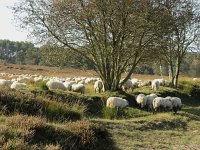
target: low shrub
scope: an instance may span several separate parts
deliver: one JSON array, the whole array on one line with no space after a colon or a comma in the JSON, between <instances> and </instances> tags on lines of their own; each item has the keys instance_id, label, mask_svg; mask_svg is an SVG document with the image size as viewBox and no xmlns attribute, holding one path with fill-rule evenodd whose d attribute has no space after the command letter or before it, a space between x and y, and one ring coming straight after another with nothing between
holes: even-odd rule
<instances>
[{"instance_id":1,"label":"low shrub","mask_svg":"<svg viewBox=\"0 0 200 150\"><path fill-rule=\"evenodd\" d=\"M195 97L196 98L200 96L200 82L186 81L181 81L179 84L179 89L182 90L183 90L183 92L192 97Z\"/></svg>"},{"instance_id":2,"label":"low shrub","mask_svg":"<svg viewBox=\"0 0 200 150\"><path fill-rule=\"evenodd\" d=\"M52 101L47 98L46 98L39 96L35 96L34 94L27 92L25 93L21 91L20 91L1 89L0 94L0 103L1 103L0 107L2 108L1 110L4 114L9 115L16 113L20 113L30 115L36 116L41 115L39 116L44 116L49 120L54 121L77 120L78 120L84 115L85 107L84 105L79 105L80 106L78 107L73 107L73 110L72 108L73 104L71 102L70 104L59 102ZM75 106L79 104L75 103Z\"/></svg>"},{"instance_id":3,"label":"low shrub","mask_svg":"<svg viewBox=\"0 0 200 150\"><path fill-rule=\"evenodd\" d=\"M9 117L9 120L5 127L0 131L0 137L5 140L0 143L0 147L7 149L31 149L29 148L36 149L61 149L65 150L68 149L75 150L79 149L84 150L90 150L97 149L95 150L106 149L113 149L113 143L108 134L107 130L100 126L92 123L87 120L73 122L69 122L64 124L51 124L46 122L46 120L38 117L32 117L24 115L17 115L15 116ZM14 131L16 133L11 136L6 135Z\"/></svg>"}]
</instances>

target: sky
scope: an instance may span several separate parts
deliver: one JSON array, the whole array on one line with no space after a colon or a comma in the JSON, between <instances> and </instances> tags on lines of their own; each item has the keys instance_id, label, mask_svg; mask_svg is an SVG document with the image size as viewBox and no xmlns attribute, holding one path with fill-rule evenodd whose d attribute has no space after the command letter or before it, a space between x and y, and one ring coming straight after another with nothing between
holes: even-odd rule
<instances>
[{"instance_id":1,"label":"sky","mask_svg":"<svg viewBox=\"0 0 200 150\"><path fill-rule=\"evenodd\" d=\"M20 28L15 26L14 21L14 14L13 14L11 9L6 7L8 7L13 6L15 3L21 1L19 0L0 0L0 39L7 39L13 41L29 41L31 40L27 38L28 33L24 31L20 30Z\"/></svg>"}]
</instances>

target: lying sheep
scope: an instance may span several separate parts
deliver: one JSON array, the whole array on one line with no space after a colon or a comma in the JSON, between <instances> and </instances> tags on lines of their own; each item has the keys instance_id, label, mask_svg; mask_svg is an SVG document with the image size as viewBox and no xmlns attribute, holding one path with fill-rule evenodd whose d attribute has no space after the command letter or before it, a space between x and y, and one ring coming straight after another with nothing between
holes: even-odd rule
<instances>
[{"instance_id":1,"label":"lying sheep","mask_svg":"<svg viewBox=\"0 0 200 150\"><path fill-rule=\"evenodd\" d=\"M14 81L16 82L13 82L11 86L10 85L11 89L18 89L16 90L26 89L27 87L28 86L24 83L19 83L18 81Z\"/></svg>"},{"instance_id":2,"label":"lying sheep","mask_svg":"<svg viewBox=\"0 0 200 150\"><path fill-rule=\"evenodd\" d=\"M142 108L144 108L146 106L146 102L145 95L144 94L140 94L136 97L136 101L138 105Z\"/></svg>"},{"instance_id":3,"label":"lying sheep","mask_svg":"<svg viewBox=\"0 0 200 150\"><path fill-rule=\"evenodd\" d=\"M95 82L94 84L94 88L95 94L98 90L99 94L103 89L103 82L100 80L99 80Z\"/></svg>"},{"instance_id":4,"label":"lying sheep","mask_svg":"<svg viewBox=\"0 0 200 150\"><path fill-rule=\"evenodd\" d=\"M148 112L149 111L153 111L153 100L157 97L159 97L157 95L152 93L153 94L147 95L146 94L145 99Z\"/></svg>"},{"instance_id":5,"label":"lying sheep","mask_svg":"<svg viewBox=\"0 0 200 150\"><path fill-rule=\"evenodd\" d=\"M64 82L53 80L49 80L46 84L47 87L51 90L58 89L62 90L66 90L66 88L63 83Z\"/></svg>"},{"instance_id":6,"label":"lying sheep","mask_svg":"<svg viewBox=\"0 0 200 150\"><path fill-rule=\"evenodd\" d=\"M123 99L119 97L110 97L107 99L106 106L107 107L114 108L118 107L123 108L129 105L128 101L125 99Z\"/></svg>"},{"instance_id":7,"label":"lying sheep","mask_svg":"<svg viewBox=\"0 0 200 150\"><path fill-rule=\"evenodd\" d=\"M151 83L151 85L153 90L158 90L160 86L160 82L157 80L153 80Z\"/></svg>"},{"instance_id":8,"label":"lying sheep","mask_svg":"<svg viewBox=\"0 0 200 150\"><path fill-rule=\"evenodd\" d=\"M73 84L71 88L72 91L75 92L80 92L82 94L86 93L85 92L85 88L84 84Z\"/></svg>"}]
</instances>

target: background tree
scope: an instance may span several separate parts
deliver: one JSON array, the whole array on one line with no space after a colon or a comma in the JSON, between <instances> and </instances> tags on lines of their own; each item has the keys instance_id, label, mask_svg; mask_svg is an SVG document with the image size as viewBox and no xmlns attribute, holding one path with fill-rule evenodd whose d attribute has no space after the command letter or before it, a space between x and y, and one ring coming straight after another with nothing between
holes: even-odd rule
<instances>
[{"instance_id":1,"label":"background tree","mask_svg":"<svg viewBox=\"0 0 200 150\"><path fill-rule=\"evenodd\" d=\"M160 3L161 8L163 9L163 13L160 18L162 20L163 24L162 23L160 27L161 29L160 31L164 33L162 34L158 34L162 36L160 36L160 43L161 55L163 55L166 62L168 63L169 67L169 74L172 85L172 86L177 87L180 70L183 59L189 51L194 50L193 48L192 50L193 45L198 38L199 34L199 15L198 8L199 8L194 1L190 0L165 0L167 1L162 1L162 3Z\"/></svg>"}]
</instances>

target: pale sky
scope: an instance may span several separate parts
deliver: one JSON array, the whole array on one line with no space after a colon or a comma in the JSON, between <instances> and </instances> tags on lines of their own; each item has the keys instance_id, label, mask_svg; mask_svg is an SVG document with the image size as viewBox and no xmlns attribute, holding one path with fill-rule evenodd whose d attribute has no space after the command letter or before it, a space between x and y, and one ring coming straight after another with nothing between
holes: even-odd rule
<instances>
[{"instance_id":1,"label":"pale sky","mask_svg":"<svg viewBox=\"0 0 200 150\"><path fill-rule=\"evenodd\" d=\"M20 28L15 26L14 23L13 18L14 20L14 16L11 9L7 8L9 5L9 7L14 5L15 3L21 1L19 0L0 0L0 39L7 39L13 41L29 41L31 40L27 38L27 35L28 33L24 31L20 31Z\"/></svg>"}]
</instances>

